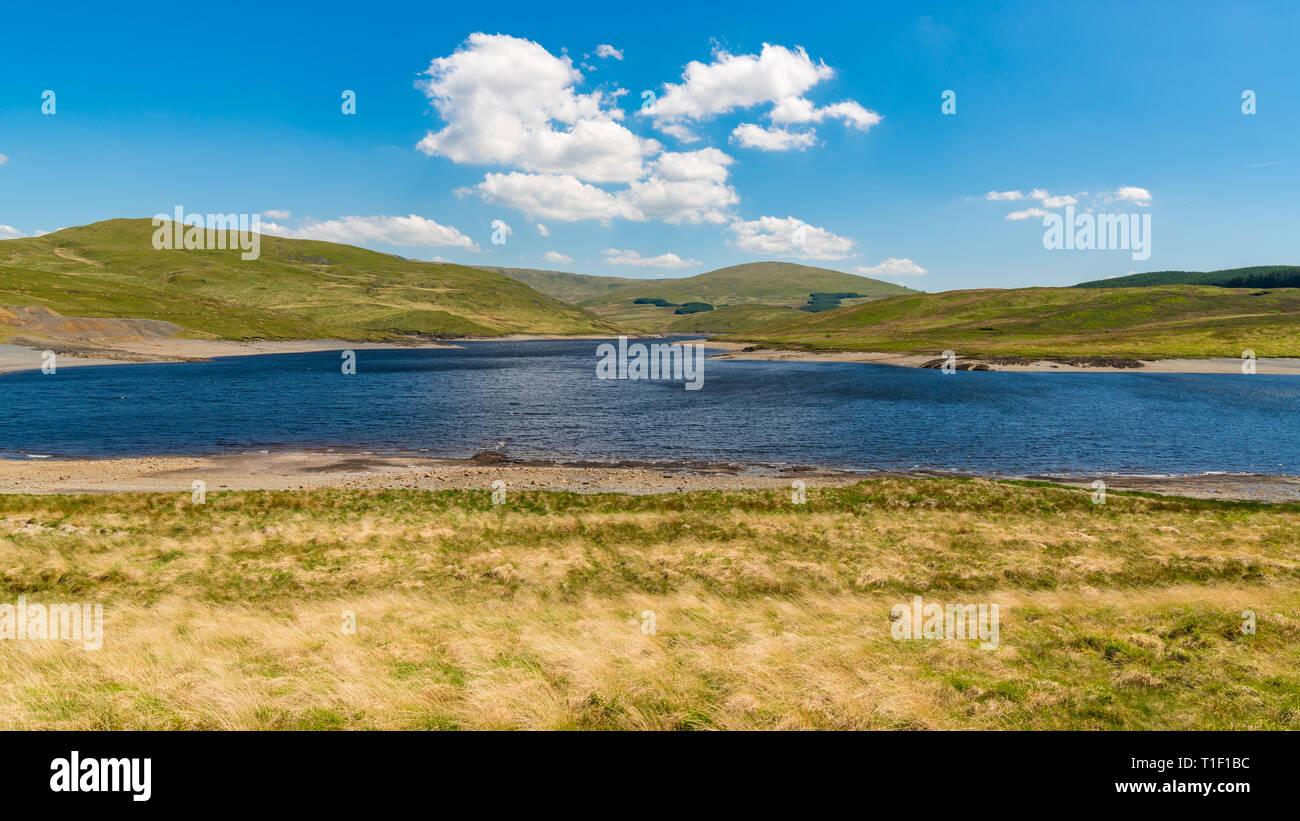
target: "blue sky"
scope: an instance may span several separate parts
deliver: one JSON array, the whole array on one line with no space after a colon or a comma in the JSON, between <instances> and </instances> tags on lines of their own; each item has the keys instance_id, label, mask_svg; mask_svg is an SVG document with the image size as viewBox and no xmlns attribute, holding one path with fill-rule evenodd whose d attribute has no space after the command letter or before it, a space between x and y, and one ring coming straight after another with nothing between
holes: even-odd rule
<instances>
[{"instance_id":1,"label":"blue sky","mask_svg":"<svg viewBox=\"0 0 1300 821\"><path fill-rule=\"evenodd\" d=\"M784 259L873 275L927 290L1067 284L1132 271L1296 263L1300 165L1300 76L1294 56L1300 13L1295 4L793 3L522 4L337 4L319 2L100 10L70 6L56 16L32 3L7 10L0 79L0 236L31 234L113 217L148 217L181 205L194 212L259 212L282 233L347 241L415 258L629 276L683 276L749 260ZM1135 261L1128 250L1045 250L1042 212L1058 212L1072 198L1078 211L1151 214L1151 258ZM356 115L341 113L343 90L356 92ZM504 245L492 243L495 219L511 227ZM56 114L41 114L45 89L56 91ZM1256 114L1242 113L1242 91L1256 92ZM956 114L941 113L941 94L956 92ZM642 113L644 90L655 92L654 107Z\"/></svg>"}]
</instances>

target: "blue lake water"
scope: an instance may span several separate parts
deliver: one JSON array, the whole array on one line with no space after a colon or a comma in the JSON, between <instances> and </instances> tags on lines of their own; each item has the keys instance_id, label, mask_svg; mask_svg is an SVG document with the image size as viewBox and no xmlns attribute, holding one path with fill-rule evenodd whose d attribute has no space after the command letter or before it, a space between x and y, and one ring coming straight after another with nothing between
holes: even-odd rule
<instances>
[{"instance_id":1,"label":"blue lake water","mask_svg":"<svg viewBox=\"0 0 1300 821\"><path fill-rule=\"evenodd\" d=\"M268 449L334 449L463 457L495 449L514 457L602 461L702 461L767 465L814 465L860 469L930 469L993 474L1191 474L1215 471L1300 474L1300 376L957 372L856 364L706 360L703 390L685 391L682 381L617 381L596 379L596 340L465 343L462 349L357 351L357 374L343 375L338 352L226 358L200 363L61 368L53 376L31 371L0 376L0 456L22 458L30 454L88 457L216 453Z\"/></svg>"}]
</instances>

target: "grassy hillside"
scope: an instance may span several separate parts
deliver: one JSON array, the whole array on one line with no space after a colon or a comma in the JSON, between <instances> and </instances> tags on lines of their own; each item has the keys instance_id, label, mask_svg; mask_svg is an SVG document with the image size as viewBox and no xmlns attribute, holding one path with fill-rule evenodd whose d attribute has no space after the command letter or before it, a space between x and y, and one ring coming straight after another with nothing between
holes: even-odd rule
<instances>
[{"instance_id":1,"label":"grassy hillside","mask_svg":"<svg viewBox=\"0 0 1300 821\"><path fill-rule=\"evenodd\" d=\"M1235 288L1267 288L1300 287L1300 266L1257 266L1205 272L1173 271L1162 271L1143 273L1097 280L1081 283L1074 287L1091 288L1145 287L1178 284L1188 284Z\"/></svg>"},{"instance_id":2,"label":"grassy hillside","mask_svg":"<svg viewBox=\"0 0 1300 821\"><path fill-rule=\"evenodd\" d=\"M720 307L710 312L674 316L662 327L663 331L671 333L699 332L708 333L733 333L792 318L801 314L797 309L786 306L778 306L755 304L740 304Z\"/></svg>"},{"instance_id":3,"label":"grassy hillside","mask_svg":"<svg viewBox=\"0 0 1300 821\"><path fill-rule=\"evenodd\" d=\"M609 282L613 278L500 269L552 296L591 294L577 303L617 325L652 331L726 331L752 327L783 315L780 309L806 306L812 293L856 293L862 297L843 300L845 304L915 292L909 288L838 271L783 262L759 262L728 267L691 277L655 279L631 279ZM677 307L694 301L713 305L716 311L685 317L676 313ZM763 306L766 310L742 311L721 311L725 306ZM658 299L671 304L665 307L634 303L638 299Z\"/></svg>"},{"instance_id":4,"label":"grassy hillside","mask_svg":"<svg viewBox=\"0 0 1300 821\"><path fill-rule=\"evenodd\" d=\"M184 329L183 335L235 339L341 338L379 340L414 334L434 336L495 335L516 332L571 334L611 331L612 327L590 313L547 297L508 277L465 266L421 262L345 245L262 236L260 259L243 262L238 251L155 250L151 243L154 230L149 220L110 220L34 238L0 241L0 305L45 307L66 316L139 318L172 322ZM9 334L0 322L0 339Z\"/></svg>"},{"instance_id":5,"label":"grassy hillside","mask_svg":"<svg viewBox=\"0 0 1300 821\"><path fill-rule=\"evenodd\" d=\"M1300 507L1109 494L1104 505L1092 504L1089 490L979 480L878 479L843 488L808 487L806 505L792 505L789 490L635 495L512 491L505 504L491 505L488 491L210 492L205 505L192 505L189 493L0 496L0 596L7 601L100 603L106 628L102 648L89 652L69 641L0 641L0 729L1041 729L1300 729L1300 596ZM980 650L976 640L892 638L891 609L917 595L938 604L995 603L1000 608L997 650ZM1258 613L1258 631L1243 633L1241 613Z\"/></svg>"},{"instance_id":6,"label":"grassy hillside","mask_svg":"<svg viewBox=\"0 0 1300 821\"><path fill-rule=\"evenodd\" d=\"M1154 288L1089 289L1067 288L991 289L908 295L817 314L808 314L722 337L726 339L805 349L881 351L936 354L951 348L960 356L1042 356L1107 355L1139 358L1238 357L1247 348L1262 357L1300 356L1300 289L1261 291L1194 286L1169 286Z\"/></svg>"},{"instance_id":7,"label":"grassy hillside","mask_svg":"<svg viewBox=\"0 0 1300 821\"><path fill-rule=\"evenodd\" d=\"M482 270L498 273L524 283L538 292L562 301L575 304L603 296L613 290L639 280L631 280L624 278L586 275L547 270L482 266L474 266Z\"/></svg>"}]
</instances>

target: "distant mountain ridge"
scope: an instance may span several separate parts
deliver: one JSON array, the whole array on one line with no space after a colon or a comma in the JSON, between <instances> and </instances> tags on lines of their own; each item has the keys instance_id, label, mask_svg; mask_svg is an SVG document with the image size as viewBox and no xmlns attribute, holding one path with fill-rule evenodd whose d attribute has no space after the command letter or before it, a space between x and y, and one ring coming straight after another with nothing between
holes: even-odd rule
<instances>
[{"instance_id":1,"label":"distant mountain ridge","mask_svg":"<svg viewBox=\"0 0 1300 821\"><path fill-rule=\"evenodd\" d=\"M858 294L840 301L847 305L873 299L916 293L913 289L860 275L794 263L770 261L730 266L689 277L669 278L620 278L528 269L495 268L489 269L516 279L552 297L574 303L622 326L656 331L734 330L774 319L814 302L813 294ZM718 310L682 317L675 308L689 303L706 303ZM661 300L667 305L637 304L637 300ZM822 298L813 303L824 308L827 303ZM754 306L743 311L739 306Z\"/></svg>"},{"instance_id":2,"label":"distant mountain ridge","mask_svg":"<svg viewBox=\"0 0 1300 821\"><path fill-rule=\"evenodd\" d=\"M1300 266L1275 265L1236 268L1205 272L1178 271L1170 270L1127 275L1080 283L1073 287L1086 288L1104 288L1143 287L1169 285L1200 285L1230 288L1300 288Z\"/></svg>"}]
</instances>

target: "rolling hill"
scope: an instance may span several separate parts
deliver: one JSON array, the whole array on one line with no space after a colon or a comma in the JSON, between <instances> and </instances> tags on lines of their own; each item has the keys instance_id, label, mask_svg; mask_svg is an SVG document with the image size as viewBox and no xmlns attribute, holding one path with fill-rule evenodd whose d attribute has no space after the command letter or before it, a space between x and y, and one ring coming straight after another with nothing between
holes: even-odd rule
<instances>
[{"instance_id":1,"label":"rolling hill","mask_svg":"<svg viewBox=\"0 0 1300 821\"><path fill-rule=\"evenodd\" d=\"M32 321L53 322L46 312L81 318L119 317L173 323L178 336L223 339L309 339L390 340L408 337L494 336L512 333L579 334L612 332L615 327L588 312L539 293L512 278L471 267L415 261L347 245L262 236L260 259L242 261L237 250L154 250L152 221L116 219L63 230L36 238L0 241L0 305L41 310L0 313L0 342L30 329Z\"/></svg>"},{"instance_id":2,"label":"rolling hill","mask_svg":"<svg viewBox=\"0 0 1300 821\"><path fill-rule=\"evenodd\" d=\"M832 270L784 262L760 262L727 267L687 278L625 279L523 269L495 269L558 299L570 300L616 324L647 331L733 331L768 322L808 305L812 293L859 295L841 300L842 305L916 292L902 286ZM712 306L714 310L683 316L677 308L695 302ZM637 300L657 300L665 304L637 304ZM742 306L756 306L742 311Z\"/></svg>"},{"instance_id":3,"label":"rolling hill","mask_svg":"<svg viewBox=\"0 0 1300 821\"><path fill-rule=\"evenodd\" d=\"M1181 284L1212 286L1230 288L1271 288L1300 287L1300 266L1283 266L1279 265L1236 268L1207 272L1171 271L1159 271L1115 277L1081 283L1075 286L1081 288L1105 288L1144 287Z\"/></svg>"},{"instance_id":4,"label":"rolling hill","mask_svg":"<svg viewBox=\"0 0 1300 821\"><path fill-rule=\"evenodd\" d=\"M481 266L473 266L482 270L498 273L524 283L534 290L558 300L575 304L603 296L610 291L637 280L629 280L625 278L587 275L548 270Z\"/></svg>"},{"instance_id":5,"label":"rolling hill","mask_svg":"<svg viewBox=\"0 0 1300 821\"><path fill-rule=\"evenodd\" d=\"M761 343L765 346L812 350L876 351L938 355L949 348L964 357L994 357L1003 356L1057 358L1081 355L1123 356L1141 359L1237 357L1248 348L1261 357L1300 356L1300 289L1258 291L1175 284L1161 287L1104 289L1070 288L984 289L901 296L817 314L808 314L719 337L729 341Z\"/></svg>"}]
</instances>

